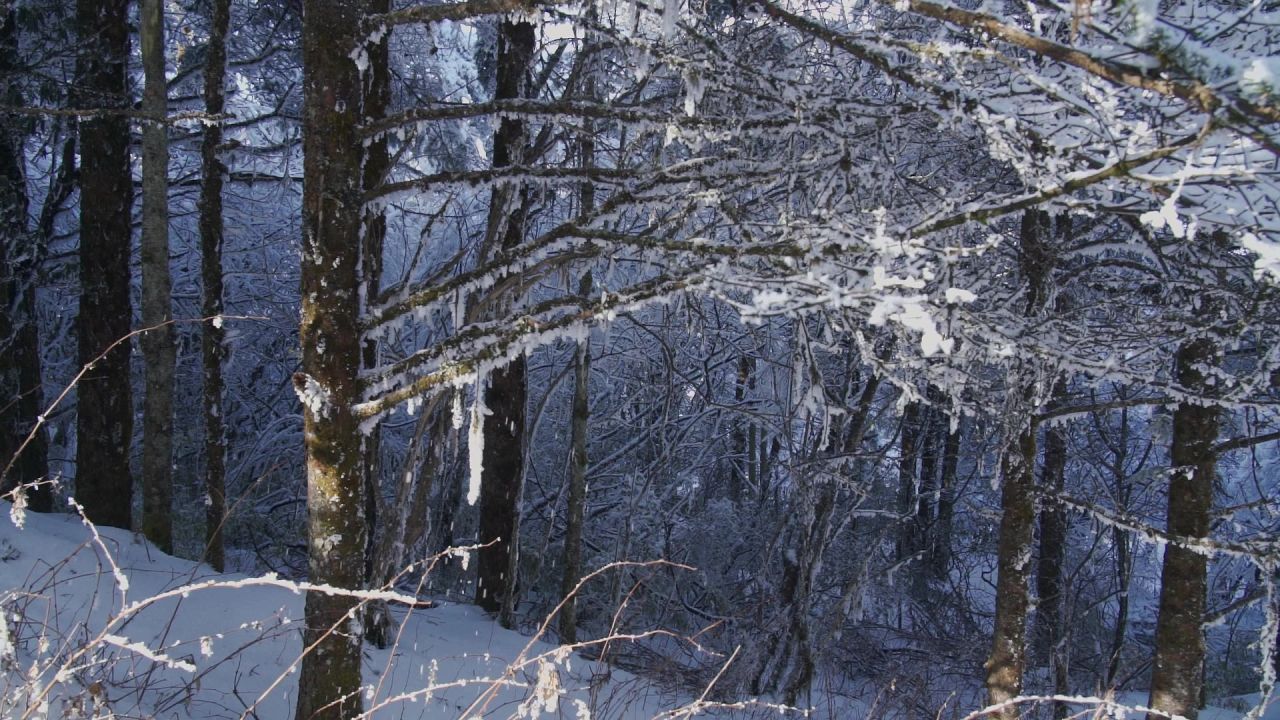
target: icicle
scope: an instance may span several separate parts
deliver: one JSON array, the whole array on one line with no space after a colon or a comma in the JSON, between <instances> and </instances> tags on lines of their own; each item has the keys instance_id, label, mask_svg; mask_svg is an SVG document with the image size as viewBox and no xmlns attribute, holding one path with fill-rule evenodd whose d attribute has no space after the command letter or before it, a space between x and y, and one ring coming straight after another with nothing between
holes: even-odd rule
<instances>
[{"instance_id":1,"label":"icicle","mask_svg":"<svg viewBox=\"0 0 1280 720\"><path fill-rule=\"evenodd\" d=\"M670 40L675 36L677 22L680 10L680 0L664 0L664 4L662 14L662 30L664 40Z\"/></svg>"},{"instance_id":2,"label":"icicle","mask_svg":"<svg viewBox=\"0 0 1280 720\"><path fill-rule=\"evenodd\" d=\"M684 111L687 116L694 116L706 89L705 81L697 71L692 69L687 69L683 74L685 82L685 92Z\"/></svg>"},{"instance_id":3,"label":"icicle","mask_svg":"<svg viewBox=\"0 0 1280 720\"><path fill-rule=\"evenodd\" d=\"M468 437L469 480L468 484L467 503L474 506L479 496L483 465L484 437L483 432L484 416L492 413L484 405L484 379L477 379L475 386L475 397L472 409Z\"/></svg>"}]
</instances>

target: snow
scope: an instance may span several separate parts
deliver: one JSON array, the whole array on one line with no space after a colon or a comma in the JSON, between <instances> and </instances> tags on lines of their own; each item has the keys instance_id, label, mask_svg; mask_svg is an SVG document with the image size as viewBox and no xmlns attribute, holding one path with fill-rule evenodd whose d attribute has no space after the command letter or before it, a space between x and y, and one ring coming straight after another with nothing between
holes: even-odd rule
<instances>
[{"instance_id":1,"label":"snow","mask_svg":"<svg viewBox=\"0 0 1280 720\"><path fill-rule=\"evenodd\" d=\"M96 707L102 716L185 718L236 717L291 717L296 686L305 585L270 575L258 577L215 573L206 566L165 555L134 533L110 528L92 529L71 516L28 513L24 529L0 518L0 607L0 719L71 714ZM670 710L684 701L689 712L702 700L672 697L624 671L603 667L572 652L501 628L475 607L440 602L429 611L391 605L399 626L392 649L364 648L365 708L373 718L544 717L557 716L627 720L688 714ZM1113 698L1071 698L1082 710L1105 706L1111 717L1139 718L1141 712L1114 707L1146 705L1146 693L1132 692ZM813 701L831 717L862 717L866 711L855 699L814 693ZM1257 695L1228 699L1232 709L1212 706L1201 713L1204 720L1237 720L1259 701ZM134 597L127 601L113 595L119 584L108 567L124 575ZM725 710L778 708L762 700L724 705ZM364 598L405 598L392 592L369 591L352 594ZM1260 720L1280 720L1280 704L1272 702ZM473 547L453 551L464 558Z\"/></svg>"},{"instance_id":2,"label":"snow","mask_svg":"<svg viewBox=\"0 0 1280 720\"><path fill-rule=\"evenodd\" d=\"M1245 233L1240 240L1241 246L1258 256L1255 265L1255 275L1259 280L1265 275L1270 275L1273 282L1280 282L1280 243L1266 240L1251 233Z\"/></svg>"},{"instance_id":3,"label":"snow","mask_svg":"<svg viewBox=\"0 0 1280 720\"><path fill-rule=\"evenodd\" d=\"M184 718L237 717L291 717L296 685L304 596L297 584L274 576L219 575L206 566L165 555L134 533L101 527L98 536L72 516L28 513L24 530L0 519L0 546L9 548L0 564L0 719L21 718L45 705L50 717L99 703L105 716ZM611 683L630 692L625 703L590 688L591 677L602 668L563 649L502 629L473 606L442 603L427 611L391 606L401 625L397 644L388 650L364 648L365 706L372 718L441 718L507 716L512 708L527 709L526 718L568 708L569 717L649 718L673 703L627 673L612 668ZM115 566L123 573L132 589L128 603L113 595L116 582L106 568Z\"/></svg>"},{"instance_id":4,"label":"snow","mask_svg":"<svg viewBox=\"0 0 1280 720\"><path fill-rule=\"evenodd\" d=\"M1136 45L1140 46L1145 45L1154 30L1159 14L1159 0L1134 0L1128 4L1132 8L1133 16L1132 20L1133 28L1129 39Z\"/></svg>"},{"instance_id":5,"label":"snow","mask_svg":"<svg viewBox=\"0 0 1280 720\"><path fill-rule=\"evenodd\" d=\"M1247 95L1262 99L1266 99L1280 95L1280 56L1270 56L1255 58L1243 64L1240 77L1241 86Z\"/></svg>"},{"instance_id":6,"label":"snow","mask_svg":"<svg viewBox=\"0 0 1280 720\"><path fill-rule=\"evenodd\" d=\"M301 384L295 386L295 391L302 404L318 419L326 417L330 408L330 393L316 379L309 375L303 375Z\"/></svg>"}]
</instances>

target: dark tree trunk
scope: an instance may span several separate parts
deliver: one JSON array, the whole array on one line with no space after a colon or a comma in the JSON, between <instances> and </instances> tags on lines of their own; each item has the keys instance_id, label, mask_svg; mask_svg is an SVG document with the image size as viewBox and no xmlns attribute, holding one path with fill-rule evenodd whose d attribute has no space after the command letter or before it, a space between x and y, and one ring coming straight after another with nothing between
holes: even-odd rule
<instances>
[{"instance_id":1,"label":"dark tree trunk","mask_svg":"<svg viewBox=\"0 0 1280 720\"><path fill-rule=\"evenodd\" d=\"M586 501L586 474L588 466L587 439L589 408L590 344L589 338L580 341L575 356L573 403L572 407L570 472L564 552L564 566L561 584L561 597L567 599L559 617L560 638L562 643L571 644L576 643L576 598L569 597L581 577L582 538ZM580 284L579 295L585 298L590 295L592 282L590 273L586 273Z\"/></svg>"},{"instance_id":2,"label":"dark tree trunk","mask_svg":"<svg viewBox=\"0 0 1280 720\"><path fill-rule=\"evenodd\" d=\"M0 492L6 493L21 485L30 508L46 513L52 509L52 489L47 482L47 446L44 430L36 424L43 407L36 302L39 250L36 237L28 232L28 204L21 134L9 123L0 129ZM12 76L17 64L16 12L11 9L0 18L0 83L10 86L3 101L16 107L23 104Z\"/></svg>"},{"instance_id":3,"label":"dark tree trunk","mask_svg":"<svg viewBox=\"0 0 1280 720\"><path fill-rule=\"evenodd\" d=\"M952 529L957 491L957 475L961 434L963 430L964 418L959 418L954 432L946 424L940 429L945 435L939 483L936 519L930 535L931 544L929 557L933 579L941 581L946 578L949 570L951 555Z\"/></svg>"},{"instance_id":4,"label":"dark tree trunk","mask_svg":"<svg viewBox=\"0 0 1280 720\"><path fill-rule=\"evenodd\" d=\"M1029 588L1035 523L1034 474L1037 452L1037 427L1027 419L1013 426L1018 430L1016 442L1005 449L1001 469L1003 480L1001 503L1002 511L997 552L996 600L992 647L985 665L988 703L993 705L1005 702L1021 694L1026 663L1026 628L1030 605ZM1051 245L1052 223L1049 215L1041 211L1028 211L1023 216L1020 237L1021 269L1028 284L1025 314L1031 318L1042 312L1049 301L1055 248ZM1030 413L1036 399L1033 367L1020 369L1011 375L1015 382L1023 382L1018 412ZM1002 720L1015 720L1020 714L1016 707L1007 707L995 714Z\"/></svg>"},{"instance_id":5,"label":"dark tree trunk","mask_svg":"<svg viewBox=\"0 0 1280 720\"><path fill-rule=\"evenodd\" d=\"M896 536L896 562L906 562L920 549L921 541L916 523L916 505L919 501L918 488L923 413L919 402L908 402L904 409L900 425L900 455L898 471L898 490L896 502L898 521Z\"/></svg>"},{"instance_id":6,"label":"dark tree trunk","mask_svg":"<svg viewBox=\"0 0 1280 720\"><path fill-rule=\"evenodd\" d=\"M218 319L202 323L202 367L203 377L202 400L204 424L206 519L206 561L218 571L225 570L224 525L226 521L225 476L226 472L226 439L223 402L224 384L222 371L225 355L223 322ZM202 174L199 208L199 227L201 243L202 317L219 319L223 311L223 285L222 252L224 242L222 204L223 177L226 170L219 157L222 134L221 121L205 125L201 148ZM212 115L222 114L225 104L226 43L230 12L230 0L212 0L203 90L206 111Z\"/></svg>"},{"instance_id":7,"label":"dark tree trunk","mask_svg":"<svg viewBox=\"0 0 1280 720\"><path fill-rule=\"evenodd\" d=\"M143 503L141 525L144 535L163 552L172 553L172 444L174 376L176 354L172 313L168 228L168 149L167 126L162 120L167 114L167 87L165 73L164 18L162 0L140 0L140 37L145 80L142 109L150 117L143 123L142 216L142 323L146 329L141 338L145 372L142 475Z\"/></svg>"},{"instance_id":8,"label":"dark tree trunk","mask_svg":"<svg viewBox=\"0 0 1280 720\"><path fill-rule=\"evenodd\" d=\"M106 114L84 118L80 124L80 280L82 289L77 325L79 363L90 368L78 383L75 497L91 521L108 526L130 528L133 491L129 460L133 429L133 413L130 384L130 343L124 340L107 353L109 347L129 334L132 314L129 292L132 190L128 124L121 114ZM128 0L77 0L77 24L79 39L77 104L82 107L120 110L130 106L126 75L129 52Z\"/></svg>"},{"instance_id":9,"label":"dark tree trunk","mask_svg":"<svg viewBox=\"0 0 1280 720\"><path fill-rule=\"evenodd\" d=\"M366 586L376 587L390 581L395 568L379 569L376 554L379 544L376 534L382 513L381 502L381 427L379 423L363 436L362 468L366 497L366 515L368 527L365 562ZM385 215L383 211L365 208L363 226L361 309L369 308L381 291L383 249L386 231ZM390 102L389 33L385 33L378 42L366 46L369 61L365 91L364 117L370 121L385 118ZM362 183L366 191L374 189L383 183L390 164L386 136L379 136L369 143L365 155ZM390 640L390 616L383 604L375 603L366 614L366 626L372 644L383 649ZM376 368L379 361L379 351L376 339L364 338L362 350L362 364L367 371ZM387 12L390 0L369 0L369 11L373 13ZM404 524L397 524L383 528L383 532L403 532Z\"/></svg>"},{"instance_id":10,"label":"dark tree trunk","mask_svg":"<svg viewBox=\"0 0 1280 720\"><path fill-rule=\"evenodd\" d=\"M479 499L479 542L492 544L478 551L476 604L488 611L501 614L505 627L510 621L503 609L508 603L508 597L514 590L516 579L510 575L517 553L516 539L519 492L523 470L523 444L526 394L524 357L520 357L490 375L485 394L485 405L491 414L486 416L483 427L484 437L483 468Z\"/></svg>"},{"instance_id":11,"label":"dark tree trunk","mask_svg":"<svg viewBox=\"0 0 1280 720\"><path fill-rule=\"evenodd\" d=\"M1205 648L1202 624L1206 603L1207 577L1207 559L1205 555L1174 544L1165 546L1149 706L1157 710L1195 720L1200 706ZM1167 520L1169 534L1199 540L1208 536L1216 458L1213 450L1219 430L1219 412L1215 406L1181 402L1174 411L1171 454L1173 470L1170 482ZM1218 364L1219 347L1210 339L1197 339L1181 346L1176 357L1177 383L1188 393L1202 396L1208 389L1206 371Z\"/></svg>"},{"instance_id":12,"label":"dark tree trunk","mask_svg":"<svg viewBox=\"0 0 1280 720\"><path fill-rule=\"evenodd\" d=\"M1128 532L1122 528L1114 527L1111 532L1116 553L1117 603L1117 616L1113 628L1111 645L1104 688L1113 690L1118 675L1127 632L1129 609L1129 592L1131 581L1130 538ZM1120 425L1113 449L1113 460L1111 465L1113 485L1120 510L1128 512L1130 495L1127 466L1129 435L1128 409L1122 408L1120 412Z\"/></svg>"},{"instance_id":13,"label":"dark tree trunk","mask_svg":"<svg viewBox=\"0 0 1280 720\"><path fill-rule=\"evenodd\" d=\"M943 443L943 437L937 430L945 421L939 408L943 399L939 391L931 386L929 394L932 404L924 410L921 418L920 463L917 498L914 520L917 534L917 550L927 549L927 540L934 521L939 492L938 478L939 458Z\"/></svg>"},{"instance_id":14,"label":"dark tree trunk","mask_svg":"<svg viewBox=\"0 0 1280 720\"><path fill-rule=\"evenodd\" d=\"M783 576L778 589L779 603L783 610L781 621L770 633L769 648L753 679L753 693L778 692L786 704L793 705L811 683L819 657L811 630L814 584L820 571L826 549L834 537L838 524L833 521L838 499L836 483L827 481L817 486L807 478L793 499L794 512L788 518L786 545L782 558ZM841 457L858 451L870 423L870 410L880 384L878 377L870 376L863 387L856 406L839 432L840 442L835 451ZM845 618L837 614L832 623L842 627ZM844 603L842 609L847 611L853 605ZM850 385L856 382L850 372Z\"/></svg>"},{"instance_id":15,"label":"dark tree trunk","mask_svg":"<svg viewBox=\"0 0 1280 720\"><path fill-rule=\"evenodd\" d=\"M1053 501L1064 489L1067 454L1065 429L1057 425L1046 427L1044 435L1044 454L1041 487L1052 500L1043 504L1039 513L1040 535L1036 581L1038 622L1037 635L1047 656L1054 680L1054 694L1068 694L1068 663L1069 659L1064 620L1063 578L1068 527L1068 517L1064 507ZM1054 387L1054 405L1058 404L1066 395L1066 385L1060 380ZM1054 716L1059 719L1066 716L1069 707L1063 703L1054 703Z\"/></svg>"},{"instance_id":16,"label":"dark tree trunk","mask_svg":"<svg viewBox=\"0 0 1280 720\"><path fill-rule=\"evenodd\" d=\"M1129 538L1127 532L1120 528L1113 528L1112 535L1116 550L1116 568L1118 588L1117 615L1113 630L1106 677L1104 683L1105 689L1113 689L1119 672L1122 654L1126 638L1129 612L1130 567L1129 552Z\"/></svg>"},{"instance_id":17,"label":"dark tree trunk","mask_svg":"<svg viewBox=\"0 0 1280 720\"><path fill-rule=\"evenodd\" d=\"M439 470L440 444L446 433L443 428L446 416L439 395L433 399L417 422L407 456L397 478L394 504L382 515L384 527L373 553L374 570L369 586L382 587L393 581L400 572L409 551L415 548L428 531L428 503L435 475ZM394 640L388 604L384 602L371 602L366 613L366 633L370 643L379 648L389 647Z\"/></svg>"},{"instance_id":18,"label":"dark tree trunk","mask_svg":"<svg viewBox=\"0 0 1280 720\"><path fill-rule=\"evenodd\" d=\"M523 469L526 381L525 362L523 355L489 375L484 404L490 413L483 421L484 450L479 505L479 542L492 544L478 551L476 603L490 612L499 612L502 625L511 626L516 592L518 505ZM535 30L531 23L504 21L499 25L496 100L525 97L535 46ZM488 251L513 248L522 241L527 200L524 192L502 187L492 193L488 225ZM503 117L494 138L492 167L505 167L520 162L526 146L525 124L517 118Z\"/></svg>"},{"instance_id":19,"label":"dark tree trunk","mask_svg":"<svg viewBox=\"0 0 1280 720\"><path fill-rule=\"evenodd\" d=\"M360 431L351 406L359 398L358 375L362 357L358 327L361 245L362 145L356 130L362 116L362 77L349 53L359 46L367 4L351 0L308 0L303 13L304 110L303 117L304 167L301 340L303 369L295 377L295 386L305 406L310 580L343 588L361 588L365 578L366 521ZM309 592L306 597L304 642L311 650L302 659L296 719L357 717L361 712L361 630L355 601L348 596Z\"/></svg>"}]
</instances>

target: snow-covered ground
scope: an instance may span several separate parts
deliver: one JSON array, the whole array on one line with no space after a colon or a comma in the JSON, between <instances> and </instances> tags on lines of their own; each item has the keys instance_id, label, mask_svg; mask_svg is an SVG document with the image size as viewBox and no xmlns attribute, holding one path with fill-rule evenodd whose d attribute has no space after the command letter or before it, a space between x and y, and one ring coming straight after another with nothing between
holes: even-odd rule
<instances>
[{"instance_id":1,"label":"snow-covered ground","mask_svg":"<svg viewBox=\"0 0 1280 720\"><path fill-rule=\"evenodd\" d=\"M5 615L0 635L0 718L125 717L184 718L288 718L292 716L304 595L278 579L216 574L206 566L164 555L134 533L108 528L93 530L73 516L27 513L18 528L6 502L0 508L0 601ZM622 719L681 716L696 711L697 697L675 697L649 682L503 628L471 605L442 604L426 610L399 609L395 646L387 650L365 648L366 707L375 718L565 717ZM843 700L837 708L828 697L815 704L818 716L864 717L870 705ZM778 717L778 710L751 703L741 708L703 708L721 716L761 712ZM1243 698L1237 709L1210 708L1203 720L1234 720L1247 708ZM1272 705L1264 720L1280 720L1280 705ZM1122 700L1141 705L1145 698L1135 693Z\"/></svg>"},{"instance_id":2,"label":"snow-covered ground","mask_svg":"<svg viewBox=\"0 0 1280 720\"><path fill-rule=\"evenodd\" d=\"M11 521L8 504L2 504L0 524L0 593L5 623L0 639L0 718L109 716L162 718L291 718L296 685L304 595L268 578L216 574L206 566L164 555L135 533L100 527L97 536L75 517L27 513L21 530ZM502 628L473 606L443 604L426 610L400 609L397 643L387 650L365 649L366 706L376 718L536 717L542 712L558 717L649 718L680 703L629 675Z\"/></svg>"}]
</instances>

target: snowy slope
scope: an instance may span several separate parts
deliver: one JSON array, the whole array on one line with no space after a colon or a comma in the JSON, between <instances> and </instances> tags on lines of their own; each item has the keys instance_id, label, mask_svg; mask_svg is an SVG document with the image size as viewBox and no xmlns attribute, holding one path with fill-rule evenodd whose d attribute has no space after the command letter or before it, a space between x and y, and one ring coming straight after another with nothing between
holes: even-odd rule
<instances>
[{"instance_id":1,"label":"snowy slope","mask_svg":"<svg viewBox=\"0 0 1280 720\"><path fill-rule=\"evenodd\" d=\"M26 514L24 528L15 527L6 504L0 506L0 592L7 638L0 634L0 718L56 717L113 713L118 716L176 718L291 718L304 595L270 579L216 574L204 566L164 555L133 533L103 527L98 538L75 517ZM604 677L603 669L584 659L502 628L472 606L445 605L425 610L398 610L403 622L396 646L384 651L365 647L366 706L375 718L431 718L537 716L616 718L651 717L675 703L629 675L614 669L592 694L592 674ZM193 585L203 587L152 602L145 599ZM508 664L522 659L519 669L508 673ZM206 587L217 582L242 587Z\"/></svg>"},{"instance_id":2,"label":"snowy slope","mask_svg":"<svg viewBox=\"0 0 1280 720\"><path fill-rule=\"evenodd\" d=\"M8 503L0 503L0 598L5 620L0 630L0 720L53 717L292 718L304 595L279 579L216 574L206 566L166 556L134 533L108 528L93 530L73 516L26 513L21 528L14 524ZM698 708L720 716L796 716L765 704L744 703L735 708L697 707L695 697L675 698L642 679L504 629L471 605L444 604L427 610L397 609L398 635L392 649L365 648L366 707L373 718L549 717L631 719L690 715ZM814 691L812 717L895 716L891 708L876 707L873 687L863 703ZM1237 720L1258 698L1239 698L1232 709L1209 708L1200 715L1205 720ZM1118 700L1135 705L1146 704L1144 693L1125 693ZM1280 720L1280 703L1273 703L1262 720ZM946 710L959 718L968 709L952 706ZM1087 703L1078 707L1088 715L1097 707Z\"/></svg>"}]
</instances>

